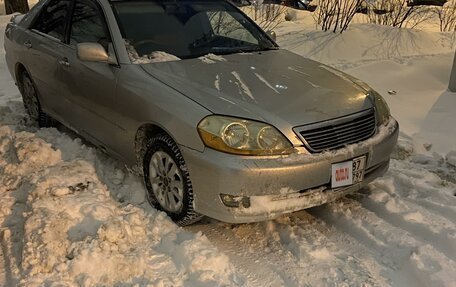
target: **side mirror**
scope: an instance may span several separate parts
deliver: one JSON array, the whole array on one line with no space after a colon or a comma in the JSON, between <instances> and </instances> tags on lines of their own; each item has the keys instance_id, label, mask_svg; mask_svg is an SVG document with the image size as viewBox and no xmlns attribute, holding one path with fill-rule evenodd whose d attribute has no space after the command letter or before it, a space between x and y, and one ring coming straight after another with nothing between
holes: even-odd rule
<instances>
[{"instance_id":1,"label":"side mirror","mask_svg":"<svg viewBox=\"0 0 456 287\"><path fill-rule=\"evenodd\" d=\"M92 43L86 42L88 43L81 43L77 44L77 54L78 58L82 61L95 62L104 62L110 64L117 64L117 61L110 57L103 46L97 43Z\"/></svg>"},{"instance_id":2,"label":"side mirror","mask_svg":"<svg viewBox=\"0 0 456 287\"><path fill-rule=\"evenodd\" d=\"M275 42L277 37L275 31L271 30L270 30L266 32Z\"/></svg>"},{"instance_id":3,"label":"side mirror","mask_svg":"<svg viewBox=\"0 0 456 287\"><path fill-rule=\"evenodd\" d=\"M16 14L12 16L10 20L10 22L15 24L18 25L24 17L26 15L22 14Z\"/></svg>"}]
</instances>

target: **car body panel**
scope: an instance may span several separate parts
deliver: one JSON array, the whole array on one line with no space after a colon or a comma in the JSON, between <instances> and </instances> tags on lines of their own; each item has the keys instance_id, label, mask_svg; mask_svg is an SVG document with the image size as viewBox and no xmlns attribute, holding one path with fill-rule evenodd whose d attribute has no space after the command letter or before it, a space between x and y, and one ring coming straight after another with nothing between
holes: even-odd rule
<instances>
[{"instance_id":1,"label":"car body panel","mask_svg":"<svg viewBox=\"0 0 456 287\"><path fill-rule=\"evenodd\" d=\"M219 56L208 55L195 59L139 65L131 62L109 0L96 0L102 10L108 26L113 46L111 54L117 64L98 62L84 62L77 58L77 48L29 28L38 12L48 1L43 0L19 22L8 24L5 35L5 48L8 67L17 83L18 66L22 65L30 74L38 90L43 110L130 166L142 164L136 141L141 127L152 124L169 134L178 145L187 164L194 191L194 209L199 213L230 222L248 222L266 219L312 205L293 205L268 213L250 213L228 208L220 201L220 194L258 197L279 194L286 188L294 193L327 185L330 180L330 164L360 156L367 156L367 170L376 169L365 183L386 170L390 155L397 141L398 127L394 127L389 133L376 132L377 141L369 139L346 149L311 155L293 129L307 124L326 121L376 107L373 99L366 87L342 72L284 50L275 50ZM294 145L295 152L289 155L255 157L226 154L206 147L198 134L197 127L202 119L213 114L224 115L265 122L274 126ZM352 186L334 195L328 196L327 201L361 188L362 184ZM31 49L24 45L29 40ZM69 65L60 63L63 58Z\"/></svg>"},{"instance_id":2,"label":"car body panel","mask_svg":"<svg viewBox=\"0 0 456 287\"><path fill-rule=\"evenodd\" d=\"M188 60L149 64L142 64L143 69L163 82L181 91L216 114L228 113L235 116L267 121L272 117L276 117L292 126L298 126L339 117L374 107L372 99L366 95L366 91L352 82L349 78L342 73L320 63L307 59L285 50L274 50L264 52L227 55L218 57L211 61L211 56Z\"/></svg>"},{"instance_id":3,"label":"car body panel","mask_svg":"<svg viewBox=\"0 0 456 287\"><path fill-rule=\"evenodd\" d=\"M149 64L141 65L145 70L156 78L180 91L216 114L229 115L266 122L275 126L296 146L302 145L302 141L297 137L292 128L298 126L328 120L371 108L374 104L372 98L367 95L367 91L352 82L349 77L343 73L317 62L304 58L285 50L278 50L259 53L237 54L218 57L211 61L211 56L188 60Z\"/></svg>"},{"instance_id":4,"label":"car body panel","mask_svg":"<svg viewBox=\"0 0 456 287\"><path fill-rule=\"evenodd\" d=\"M122 111L118 118L123 128L127 133L126 137L118 138L118 148L128 164L135 163L136 157L134 146L134 138L139 127L145 124L153 124L159 127L165 131L178 143L194 150L200 151L204 151L204 145L197 132L196 127L201 119L211 114L208 110L190 99L174 89L151 77L143 71L139 65L123 65L118 77L117 94L117 102Z\"/></svg>"},{"instance_id":5,"label":"car body panel","mask_svg":"<svg viewBox=\"0 0 456 287\"><path fill-rule=\"evenodd\" d=\"M129 165L137 164L135 145L136 133L141 126L148 124L155 125L168 132L178 142L190 148L202 151L204 146L196 131L196 127L200 120L211 113L208 110L174 89L148 75L140 66L131 63L113 13L108 1L98 1L104 12L114 46L115 57L120 66L110 65L106 63L82 62L77 58L75 48L29 28L32 21L28 19L27 25L20 23L19 25L9 24L10 31L5 39L6 59L11 73L14 77L18 62L25 66L37 86L40 93L47 96L40 98L44 110L60 121L92 142L125 161ZM58 61L66 57L71 67L61 66ZM28 40L32 41L32 49L25 48L23 44ZM51 91L45 86L40 84L53 82ZM186 113L191 105L193 113ZM173 115L183 115L179 119ZM99 97L92 99L89 95ZM79 83L84 81L85 85Z\"/></svg>"},{"instance_id":6,"label":"car body panel","mask_svg":"<svg viewBox=\"0 0 456 287\"><path fill-rule=\"evenodd\" d=\"M62 83L61 96L65 101L65 105L57 113L66 124L72 127L80 133L89 136L92 140L96 140L99 145L104 145L101 143L110 143L112 140L112 135L120 134L125 131L118 122L119 113L122 111L122 107L118 103L116 93L118 68L112 65L96 62L86 62L79 60L76 54L76 47L67 45L63 50L62 57L66 60L65 65L60 65L59 75ZM69 110L64 107L72 106L73 108ZM84 83L82 86L80 82Z\"/></svg>"},{"instance_id":7,"label":"car body panel","mask_svg":"<svg viewBox=\"0 0 456 287\"><path fill-rule=\"evenodd\" d=\"M281 214L298 210L322 204L358 190L374 179L384 174L388 168L389 156L396 146L398 135L398 126L395 120L391 119L388 127L382 127L382 132L377 134L371 139L363 143L352 145L342 150L310 155L306 153L305 148L298 148L298 152L290 156L252 157L241 157L221 153L208 149L201 153L180 147L186 160L191 177L192 175L194 189L198 191L198 195L195 199L195 210L203 214L222 221L235 223L252 222L276 217ZM330 188L331 174L331 164L350 160L360 156L367 156L365 179L362 184L350 186L335 190ZM225 206L220 199L220 193L251 198L267 198L271 195L279 196L283 195L285 199L291 198L289 204L275 209L274 204L268 203L270 213L264 213L252 204L252 208L233 208ZM305 198L309 194L310 198L294 205L293 201L297 198Z\"/></svg>"}]
</instances>

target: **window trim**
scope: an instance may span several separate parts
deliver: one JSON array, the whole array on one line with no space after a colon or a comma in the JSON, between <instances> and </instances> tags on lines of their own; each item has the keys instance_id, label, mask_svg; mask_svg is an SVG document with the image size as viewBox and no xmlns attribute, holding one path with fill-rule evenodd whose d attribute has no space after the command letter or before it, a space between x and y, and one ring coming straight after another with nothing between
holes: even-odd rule
<instances>
[{"instance_id":1,"label":"window trim","mask_svg":"<svg viewBox=\"0 0 456 287\"><path fill-rule=\"evenodd\" d=\"M271 48L279 49L279 46L276 41L272 39L270 35L265 31L253 20L243 12L240 8L235 5L230 1L222 0L216 0L216 2L222 2L232 8L234 13L236 12L243 16L244 21L240 22L242 26L246 26L243 24L250 24L256 32L250 34L259 36L259 43L267 43L271 44ZM117 23L121 38L124 39L125 37L125 30L119 14L117 10L117 4L141 2L147 2L149 1L138 0L134 0L130 1L126 0L109 0L112 12ZM127 52L125 59L129 61L132 65L133 63ZM119 43L119 46L122 46L122 50L126 51L127 49L123 43ZM154 0L151 2L160 2L159 0ZM205 0L202 2L206 1L210 2L209 0Z\"/></svg>"},{"instance_id":2,"label":"window trim","mask_svg":"<svg viewBox=\"0 0 456 287\"><path fill-rule=\"evenodd\" d=\"M73 4L71 8L71 13L68 26L68 30L66 42L71 46L76 46L71 44L71 40L74 14L75 9L78 1L80 2L85 1L91 3L92 5L93 3L96 8L99 16L101 16L102 24L104 32L108 38L109 41L112 42L112 37L110 32L109 31L106 19L104 12L99 5L97 1L87 0L72 0Z\"/></svg>"},{"instance_id":3,"label":"window trim","mask_svg":"<svg viewBox=\"0 0 456 287\"><path fill-rule=\"evenodd\" d=\"M41 16L43 12L50 4L52 0L43 0L46 1L40 9L40 10L31 22L28 28L31 32L35 33L52 41L63 45L76 50L75 46L69 44L70 30L71 21L73 17L74 8L76 0L70 0L70 4L68 10L68 16L65 22L64 37L63 41L40 31L34 28L35 25ZM100 12L103 19L106 31L110 38L113 47L114 55L118 64L110 64L110 66L121 68L119 61L119 56L118 52L113 36L112 30L107 19L107 15L105 9L98 0L88 0L95 4Z\"/></svg>"},{"instance_id":4,"label":"window trim","mask_svg":"<svg viewBox=\"0 0 456 287\"><path fill-rule=\"evenodd\" d=\"M121 66L119 62L119 58L116 46L113 39L113 34L111 30L111 28L107 20L106 12L104 8L100 3L98 0L84 0L92 3L98 8L98 12L100 12L104 26L105 31L108 35L110 39L116 59L117 65L113 64L108 64L111 66L115 67L120 68ZM70 44L71 30L72 21L74 13L74 9L76 5L76 0L72 0L72 4L70 10L70 15L68 18L68 30L66 33L66 44L70 47L74 47L76 46Z\"/></svg>"},{"instance_id":5,"label":"window trim","mask_svg":"<svg viewBox=\"0 0 456 287\"><path fill-rule=\"evenodd\" d=\"M62 44L66 44L65 42L67 33L69 16L65 20L65 25L64 30L63 41L48 34L40 31L34 28L36 24L39 20L44 12L45 11L43 10L48 8L52 2L52 0L47 0L47 2L41 8L39 12L33 20L29 27L29 30L55 42ZM74 0L69 0L70 4L68 8L67 9L67 14L71 13Z\"/></svg>"},{"instance_id":6,"label":"window trim","mask_svg":"<svg viewBox=\"0 0 456 287\"><path fill-rule=\"evenodd\" d=\"M61 40L50 35L42 32L38 30L34 29L31 29L31 31L39 35L55 42L60 44L64 44Z\"/></svg>"}]
</instances>

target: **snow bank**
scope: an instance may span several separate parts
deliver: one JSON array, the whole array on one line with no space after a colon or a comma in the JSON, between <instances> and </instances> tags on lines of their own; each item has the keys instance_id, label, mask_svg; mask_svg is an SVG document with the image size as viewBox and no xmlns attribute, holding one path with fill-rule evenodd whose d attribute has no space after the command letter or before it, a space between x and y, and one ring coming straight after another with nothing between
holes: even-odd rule
<instances>
[{"instance_id":1,"label":"snow bank","mask_svg":"<svg viewBox=\"0 0 456 287\"><path fill-rule=\"evenodd\" d=\"M240 281L227 256L221 253L200 233L189 233L179 228L162 213L154 210L146 211L130 204L121 204L112 198L107 186L100 181L94 165L89 161L79 158L71 160L63 160L61 151L35 134L27 132L14 132L8 127L0 127L0 168L1 196L0 223L11 221L11 216L23 216L23 231L19 224L12 226L13 233L23 233L23 250L21 255L14 252L20 242L14 242L9 246L16 257L21 258L19 286L42 286L46 284L57 283L61 286L92 286L96 285L111 286L119 284L162 286L228 286ZM17 202L18 192L24 199L24 210L20 215L12 205Z\"/></svg>"}]
</instances>

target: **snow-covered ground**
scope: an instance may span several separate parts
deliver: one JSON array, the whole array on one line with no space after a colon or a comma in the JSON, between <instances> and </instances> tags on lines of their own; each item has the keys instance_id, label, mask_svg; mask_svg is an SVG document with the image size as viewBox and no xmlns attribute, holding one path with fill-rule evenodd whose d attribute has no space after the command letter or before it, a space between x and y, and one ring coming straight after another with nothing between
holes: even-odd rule
<instances>
[{"instance_id":1,"label":"snow-covered ground","mask_svg":"<svg viewBox=\"0 0 456 287\"><path fill-rule=\"evenodd\" d=\"M310 15L299 12L297 21L283 23L277 29L279 45L297 53L320 61L359 77L384 95L402 129L399 145L388 173L371 184L368 189L342 200L261 223L233 225L206 219L195 225L184 228L177 227L163 214L149 207L145 201L141 180L127 172L121 163L107 156L64 128L38 130L28 124L19 94L7 70L1 48L0 55L0 285L15 286L448 286L456 286L456 94L446 91L455 47L454 35L428 31L401 30L358 23L342 35L316 31ZM0 17L0 28L2 32L8 17ZM0 44L3 48L3 35Z\"/></svg>"}]
</instances>

